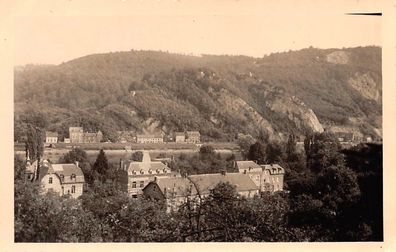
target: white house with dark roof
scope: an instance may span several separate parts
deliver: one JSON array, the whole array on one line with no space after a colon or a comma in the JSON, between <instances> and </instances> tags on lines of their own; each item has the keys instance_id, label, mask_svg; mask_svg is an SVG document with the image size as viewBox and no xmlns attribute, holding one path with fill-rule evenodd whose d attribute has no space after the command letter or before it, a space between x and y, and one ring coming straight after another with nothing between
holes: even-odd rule
<instances>
[{"instance_id":1,"label":"white house with dark roof","mask_svg":"<svg viewBox=\"0 0 396 252\"><path fill-rule=\"evenodd\" d=\"M167 211L173 211L178 209L178 207L189 199L200 197L207 197L214 188L221 182L230 184L234 186L237 193L242 196L249 198L259 194L259 189L247 174L233 173L224 173L222 174L207 174L193 175L186 177L170 177L164 178L156 177L154 181L150 182L143 190L144 195L155 200L164 200L167 206Z\"/></svg>"},{"instance_id":2,"label":"white house with dark roof","mask_svg":"<svg viewBox=\"0 0 396 252\"><path fill-rule=\"evenodd\" d=\"M49 144L53 143L57 143L58 141L58 133L56 132L46 131L45 134L45 143L49 143Z\"/></svg>"},{"instance_id":3,"label":"white house with dark roof","mask_svg":"<svg viewBox=\"0 0 396 252\"><path fill-rule=\"evenodd\" d=\"M58 193L62 196L63 195L69 195L74 198L77 198L83 194L83 187L85 182L84 175L81 169L78 165L78 163L74 164L52 164L47 160L43 160L38 168L38 162L36 161L31 164L28 160L26 170L27 179L34 181L38 181L42 187L44 193L50 191Z\"/></svg>"},{"instance_id":4,"label":"white house with dark roof","mask_svg":"<svg viewBox=\"0 0 396 252\"><path fill-rule=\"evenodd\" d=\"M178 173L172 172L170 168L162 162L158 161L151 161L150 155L147 151L143 151L143 157L141 162L136 161L132 161L128 163L120 162L120 168L118 172L118 181L122 187L124 191L128 192L129 196L136 197L141 194L142 194L142 190L149 182L153 181L155 177L175 177L180 176Z\"/></svg>"}]
</instances>

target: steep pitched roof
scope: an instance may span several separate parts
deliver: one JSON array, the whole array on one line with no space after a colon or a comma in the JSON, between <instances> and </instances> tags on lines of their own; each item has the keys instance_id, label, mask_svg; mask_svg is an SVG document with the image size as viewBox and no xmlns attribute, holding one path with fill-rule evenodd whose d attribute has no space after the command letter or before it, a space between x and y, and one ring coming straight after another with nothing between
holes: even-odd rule
<instances>
[{"instance_id":1,"label":"steep pitched roof","mask_svg":"<svg viewBox=\"0 0 396 252\"><path fill-rule=\"evenodd\" d=\"M190 186L191 184L189 180L183 177L167 177L163 178L157 178L157 181L152 183L156 183L165 197L168 197L170 193L174 197L183 197L189 195L190 193L189 191L191 187Z\"/></svg>"},{"instance_id":2,"label":"steep pitched roof","mask_svg":"<svg viewBox=\"0 0 396 252\"><path fill-rule=\"evenodd\" d=\"M262 167L266 170L268 170L270 174L281 174L285 173L285 172L284 168L277 164L268 164L266 165L262 165Z\"/></svg>"},{"instance_id":3,"label":"steep pitched roof","mask_svg":"<svg viewBox=\"0 0 396 252\"><path fill-rule=\"evenodd\" d=\"M58 133L56 132L46 131L45 133L46 137L58 137Z\"/></svg>"},{"instance_id":4,"label":"steep pitched roof","mask_svg":"<svg viewBox=\"0 0 396 252\"><path fill-rule=\"evenodd\" d=\"M224 175L220 174L213 174L193 175L189 178L195 183L196 183L199 188L203 194L208 194L213 189L221 182L225 183L227 182L235 186L236 191L239 192L254 190L257 190L258 188L254 183L249 176L245 174L235 173L228 173Z\"/></svg>"},{"instance_id":5,"label":"steep pitched roof","mask_svg":"<svg viewBox=\"0 0 396 252\"><path fill-rule=\"evenodd\" d=\"M154 182L151 183L156 183L163 194L167 197L170 195L173 197L183 197L189 195L197 195L197 191L198 189L201 195L208 195L212 189L213 189L221 182L227 182L236 187L236 191L239 192L254 190L258 190L258 188L250 178L247 174L229 173L224 175L220 174L212 174L192 175L187 178L183 177L171 177L159 178Z\"/></svg>"},{"instance_id":6,"label":"steep pitched roof","mask_svg":"<svg viewBox=\"0 0 396 252\"><path fill-rule=\"evenodd\" d=\"M170 168L163 163L159 161L151 161L151 159L148 152L144 150L143 155L142 162L131 162L128 167L128 174L130 175L134 175L134 172L138 172L143 171L146 173L150 170L154 171L159 170L165 170L170 173Z\"/></svg>"},{"instance_id":7,"label":"steep pitched roof","mask_svg":"<svg viewBox=\"0 0 396 252\"><path fill-rule=\"evenodd\" d=\"M248 171L252 169L258 169L262 170L262 167L253 161L236 161L237 168L240 170L246 170Z\"/></svg>"}]
</instances>

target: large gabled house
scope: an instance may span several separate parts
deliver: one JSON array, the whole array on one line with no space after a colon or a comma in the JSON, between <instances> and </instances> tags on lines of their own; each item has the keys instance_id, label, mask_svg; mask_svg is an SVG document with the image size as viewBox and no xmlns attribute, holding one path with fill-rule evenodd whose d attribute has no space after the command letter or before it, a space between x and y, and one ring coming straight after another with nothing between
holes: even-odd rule
<instances>
[{"instance_id":1,"label":"large gabled house","mask_svg":"<svg viewBox=\"0 0 396 252\"><path fill-rule=\"evenodd\" d=\"M133 161L125 162L121 161L119 169L117 173L117 180L121 187L123 191L127 192L130 196L135 197L143 193L142 190L149 182L153 181L155 177L175 177L180 176L178 173L172 172L170 168L161 161L152 161L148 152L144 150L142 161Z\"/></svg>"},{"instance_id":2,"label":"large gabled house","mask_svg":"<svg viewBox=\"0 0 396 252\"><path fill-rule=\"evenodd\" d=\"M236 167L240 173L249 175L253 182L259 187L261 192L270 191L268 192L283 191L284 174L285 172L283 168L277 164L273 164L259 165L253 161L236 161Z\"/></svg>"},{"instance_id":3,"label":"large gabled house","mask_svg":"<svg viewBox=\"0 0 396 252\"><path fill-rule=\"evenodd\" d=\"M37 160L32 163L28 160L26 165L26 169L25 173L28 180L39 183L44 193L51 191L55 192L62 196L65 195L69 195L74 198L77 198L83 194L83 189L85 181L83 173L77 162L74 165L73 163L55 164L50 163L48 160L43 160L39 164Z\"/></svg>"},{"instance_id":4,"label":"large gabled house","mask_svg":"<svg viewBox=\"0 0 396 252\"><path fill-rule=\"evenodd\" d=\"M163 201L166 205L168 212L176 210L188 199L206 198L216 186L221 182L230 184L234 186L237 193L242 196L247 197L252 197L259 194L259 189L248 175L236 173L223 173L221 174L209 174L193 175L185 177L173 177L163 178L157 177L144 188L143 189L143 193L146 197L157 200Z\"/></svg>"}]
</instances>

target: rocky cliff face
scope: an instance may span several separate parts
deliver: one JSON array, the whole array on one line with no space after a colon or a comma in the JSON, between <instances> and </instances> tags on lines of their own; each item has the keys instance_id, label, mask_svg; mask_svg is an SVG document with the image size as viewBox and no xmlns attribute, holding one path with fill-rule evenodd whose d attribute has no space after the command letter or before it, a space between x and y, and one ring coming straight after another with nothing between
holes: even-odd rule
<instances>
[{"instance_id":1,"label":"rocky cliff face","mask_svg":"<svg viewBox=\"0 0 396 252\"><path fill-rule=\"evenodd\" d=\"M378 90L376 82L372 78L369 73L359 74L361 73L355 73L355 75L349 78L348 83L349 85L357 91L364 97L371 100L378 101L382 98L381 97L380 90Z\"/></svg>"},{"instance_id":2,"label":"rocky cliff face","mask_svg":"<svg viewBox=\"0 0 396 252\"><path fill-rule=\"evenodd\" d=\"M294 123L295 127L302 132L307 131L318 132L320 133L324 131L323 127L319 121L313 110L308 107L300 100L296 96L288 97L281 97L279 96L271 102L267 103L269 108L276 113L284 114L290 121Z\"/></svg>"},{"instance_id":3,"label":"rocky cliff face","mask_svg":"<svg viewBox=\"0 0 396 252\"><path fill-rule=\"evenodd\" d=\"M270 137L275 137L273 128L271 124L251 106L242 99L232 94L223 88L219 93L217 100L219 105L223 108L226 113L236 114L240 116L242 120L247 122L247 127L249 127L248 131L252 132L257 131L257 128L266 131Z\"/></svg>"}]
</instances>

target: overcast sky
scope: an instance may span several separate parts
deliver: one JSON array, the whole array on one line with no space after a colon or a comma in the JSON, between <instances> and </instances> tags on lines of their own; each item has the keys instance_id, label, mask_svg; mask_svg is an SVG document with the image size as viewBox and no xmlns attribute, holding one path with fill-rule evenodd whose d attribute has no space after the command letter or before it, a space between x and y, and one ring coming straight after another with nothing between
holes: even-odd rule
<instances>
[{"instance_id":1,"label":"overcast sky","mask_svg":"<svg viewBox=\"0 0 396 252\"><path fill-rule=\"evenodd\" d=\"M364 1L332 1L319 4L315 1L288 1L219 1L214 5L209 1L192 2L186 3L182 1L126 1L114 1L112 5L97 2L93 11L90 4L73 7L74 2L67 8L49 4L44 8L36 5L26 7L15 20L14 43L15 47L15 66L31 63L48 64L57 64L89 54L143 49L158 50L189 54L234 54L261 57L269 53L299 49L311 46L321 48L336 48L372 45L381 45L381 16L346 16L346 12L379 11L375 6L364 5Z\"/></svg>"}]
</instances>

